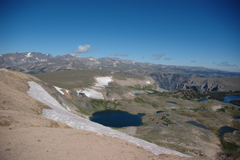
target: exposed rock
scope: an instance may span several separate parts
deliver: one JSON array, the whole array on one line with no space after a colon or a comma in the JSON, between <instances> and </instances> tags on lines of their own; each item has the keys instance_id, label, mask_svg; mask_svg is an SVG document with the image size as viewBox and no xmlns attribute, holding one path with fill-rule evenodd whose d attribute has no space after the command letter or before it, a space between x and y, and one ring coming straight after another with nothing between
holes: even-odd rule
<instances>
[{"instance_id":1,"label":"exposed rock","mask_svg":"<svg viewBox=\"0 0 240 160\"><path fill-rule=\"evenodd\" d=\"M231 78L191 78L182 83L175 88L180 89L190 89L201 93L208 92L225 91L235 91L240 90L240 77L235 77Z\"/></svg>"}]
</instances>

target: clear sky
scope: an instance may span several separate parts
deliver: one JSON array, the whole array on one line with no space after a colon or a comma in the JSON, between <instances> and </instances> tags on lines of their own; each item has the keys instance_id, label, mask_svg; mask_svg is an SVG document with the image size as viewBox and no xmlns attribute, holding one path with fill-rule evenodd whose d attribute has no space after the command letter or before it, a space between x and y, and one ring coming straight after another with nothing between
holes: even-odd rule
<instances>
[{"instance_id":1,"label":"clear sky","mask_svg":"<svg viewBox=\"0 0 240 160\"><path fill-rule=\"evenodd\" d=\"M15 52L36 52L49 53L55 56L71 53L86 57L92 56L97 58L106 57L115 57L142 62L146 62L169 65L200 66L229 71L240 72L240 0L0 0L0 54Z\"/></svg>"}]
</instances>

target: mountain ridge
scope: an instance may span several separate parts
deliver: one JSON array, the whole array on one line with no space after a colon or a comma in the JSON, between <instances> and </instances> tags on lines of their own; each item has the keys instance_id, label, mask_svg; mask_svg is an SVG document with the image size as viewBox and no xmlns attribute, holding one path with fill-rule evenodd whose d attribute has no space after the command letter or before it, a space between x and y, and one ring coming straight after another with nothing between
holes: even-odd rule
<instances>
[{"instance_id":1,"label":"mountain ridge","mask_svg":"<svg viewBox=\"0 0 240 160\"><path fill-rule=\"evenodd\" d=\"M182 84L187 82L190 78L200 77L198 78L212 78L235 77L240 77L240 73L230 72L212 69L201 67L177 66L147 63L137 62L130 60L124 60L114 57L97 58L91 57L83 57L73 54L59 55L55 57L49 54L43 54L39 52L28 52L20 53L16 52L14 53L10 53L0 56L0 67L2 67L27 73L32 74L37 74L41 73L61 71L68 70L99 70L113 74L137 75L150 76L155 80L159 87L168 90L173 90L182 89L185 87ZM210 89L207 87L206 91Z\"/></svg>"}]
</instances>

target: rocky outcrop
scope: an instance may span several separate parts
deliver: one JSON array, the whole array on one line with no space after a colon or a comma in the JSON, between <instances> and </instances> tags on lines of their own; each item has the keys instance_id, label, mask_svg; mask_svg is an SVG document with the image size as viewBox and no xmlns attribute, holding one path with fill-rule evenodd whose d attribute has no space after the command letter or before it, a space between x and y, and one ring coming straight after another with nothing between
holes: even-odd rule
<instances>
[{"instance_id":1,"label":"rocky outcrop","mask_svg":"<svg viewBox=\"0 0 240 160\"><path fill-rule=\"evenodd\" d=\"M176 89L190 89L201 93L208 92L224 91L228 91L227 92L231 90L234 91L239 89L240 78L238 77L234 77L232 78L192 78L176 86Z\"/></svg>"},{"instance_id":2,"label":"rocky outcrop","mask_svg":"<svg viewBox=\"0 0 240 160\"><path fill-rule=\"evenodd\" d=\"M175 90L177 89L179 84L185 81L191 77L195 76L193 75L186 75L170 73L153 73L149 75L155 80L155 81L158 85L159 87L167 90Z\"/></svg>"}]
</instances>

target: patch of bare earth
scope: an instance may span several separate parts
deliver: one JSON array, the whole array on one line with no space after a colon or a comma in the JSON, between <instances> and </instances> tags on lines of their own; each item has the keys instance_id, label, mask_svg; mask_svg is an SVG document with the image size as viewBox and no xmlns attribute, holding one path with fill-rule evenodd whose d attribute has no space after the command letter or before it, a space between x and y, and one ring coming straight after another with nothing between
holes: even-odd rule
<instances>
[{"instance_id":1,"label":"patch of bare earth","mask_svg":"<svg viewBox=\"0 0 240 160\"><path fill-rule=\"evenodd\" d=\"M27 95L28 87L27 81L32 81L39 82L39 80L31 76L18 72L0 69L0 147L0 159L7 160L27 160L32 159L36 160L49 159L66 159L77 160L82 159L91 160L96 159L100 160L115 159L121 160L122 159L133 159L137 160L141 159L148 160L146 159L154 160L160 159L173 160L183 160L187 159L196 160L201 159L196 157L190 158L176 156L163 154L158 156L124 140L117 138L108 137L101 134L82 130L73 129L66 125L40 116L41 110L49 107Z\"/></svg>"}]
</instances>

